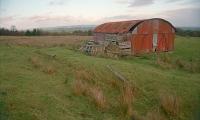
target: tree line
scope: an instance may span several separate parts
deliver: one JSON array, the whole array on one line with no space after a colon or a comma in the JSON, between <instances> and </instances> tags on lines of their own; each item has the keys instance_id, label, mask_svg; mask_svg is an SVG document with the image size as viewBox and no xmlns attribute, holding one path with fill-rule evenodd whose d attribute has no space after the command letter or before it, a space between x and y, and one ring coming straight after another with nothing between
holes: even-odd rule
<instances>
[{"instance_id":1,"label":"tree line","mask_svg":"<svg viewBox=\"0 0 200 120\"><path fill-rule=\"evenodd\" d=\"M12 29L0 28L0 35L3 36L57 36L74 35L87 36L91 36L92 34L92 30L84 31L78 30L71 32L64 32L66 31L60 32L54 32L42 31L41 29L37 29L22 31L17 30L15 27L10 28ZM200 37L200 30L184 30L180 28L177 28L176 30L176 34L182 36L183 36Z\"/></svg>"},{"instance_id":2,"label":"tree line","mask_svg":"<svg viewBox=\"0 0 200 120\"><path fill-rule=\"evenodd\" d=\"M0 36L58 36L73 35L87 36L91 36L92 34L92 30L84 31L78 30L71 32L64 32L66 31L60 32L52 32L44 31L40 29L25 30L25 31L22 30L20 31L16 29L12 29L0 28Z\"/></svg>"},{"instance_id":3,"label":"tree line","mask_svg":"<svg viewBox=\"0 0 200 120\"><path fill-rule=\"evenodd\" d=\"M176 30L176 34L182 36L187 36L196 37L200 37L200 30L184 30L180 28L177 28Z\"/></svg>"}]
</instances>

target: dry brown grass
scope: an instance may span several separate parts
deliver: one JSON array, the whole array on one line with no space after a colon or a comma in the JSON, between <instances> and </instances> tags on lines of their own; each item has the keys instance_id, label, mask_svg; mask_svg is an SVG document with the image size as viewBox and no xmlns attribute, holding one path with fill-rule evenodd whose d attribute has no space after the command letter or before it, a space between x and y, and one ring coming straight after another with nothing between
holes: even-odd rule
<instances>
[{"instance_id":1,"label":"dry brown grass","mask_svg":"<svg viewBox=\"0 0 200 120\"><path fill-rule=\"evenodd\" d=\"M89 74L85 73L87 72L79 71L77 76L76 77L76 78L80 78L75 80L74 81L72 85L74 94L79 96L82 95L90 98L90 99L100 110L104 110L108 108L108 106L106 98L103 93L102 89L98 86L93 85L89 84L87 80L89 80Z\"/></svg>"},{"instance_id":2,"label":"dry brown grass","mask_svg":"<svg viewBox=\"0 0 200 120\"><path fill-rule=\"evenodd\" d=\"M91 100L97 107L98 108L101 110L104 110L108 108L108 104L107 103L106 98L103 93L103 91L99 88L101 87L92 86L86 83L81 80L75 80L75 82L73 84L73 90L75 94L79 96L82 95L89 97Z\"/></svg>"},{"instance_id":3,"label":"dry brown grass","mask_svg":"<svg viewBox=\"0 0 200 120\"><path fill-rule=\"evenodd\" d=\"M159 58L165 63L171 63L172 62L172 58L167 54L166 53L162 55L159 55Z\"/></svg>"},{"instance_id":4,"label":"dry brown grass","mask_svg":"<svg viewBox=\"0 0 200 120\"><path fill-rule=\"evenodd\" d=\"M161 108L168 114L174 116L178 116L180 112L180 98L174 95L168 94L163 94L163 92L160 96L160 100Z\"/></svg>"},{"instance_id":5,"label":"dry brown grass","mask_svg":"<svg viewBox=\"0 0 200 120\"><path fill-rule=\"evenodd\" d=\"M53 66L48 64L44 64L40 58L36 56L33 56L29 58L29 61L32 63L33 67L34 67L41 70L45 73L51 75L57 72L56 71L55 67L53 67Z\"/></svg>"},{"instance_id":6,"label":"dry brown grass","mask_svg":"<svg viewBox=\"0 0 200 120\"><path fill-rule=\"evenodd\" d=\"M79 70L77 70L75 74L75 79L80 80L87 80L88 81L92 79L91 73L90 72L83 69Z\"/></svg>"},{"instance_id":7,"label":"dry brown grass","mask_svg":"<svg viewBox=\"0 0 200 120\"><path fill-rule=\"evenodd\" d=\"M108 106L106 98L103 93L102 89L99 87L92 86L94 87L90 87L88 93L88 94L93 102L94 102L99 109L103 110L108 108Z\"/></svg>"},{"instance_id":8,"label":"dry brown grass","mask_svg":"<svg viewBox=\"0 0 200 120\"><path fill-rule=\"evenodd\" d=\"M162 115L161 114L159 110L160 109L156 110L155 110L148 112L144 119L145 120L166 120L166 118Z\"/></svg>"},{"instance_id":9,"label":"dry brown grass","mask_svg":"<svg viewBox=\"0 0 200 120\"><path fill-rule=\"evenodd\" d=\"M118 80L112 79L113 80L109 80L109 85L110 83L111 87L115 88L119 88L120 84Z\"/></svg>"},{"instance_id":10,"label":"dry brown grass","mask_svg":"<svg viewBox=\"0 0 200 120\"><path fill-rule=\"evenodd\" d=\"M0 39L0 44L5 44L10 45L14 44L15 45L20 45L31 46L46 47L65 46L69 46L73 48L80 45L82 41L89 40L93 38L90 36L36 36L32 37L22 36L1 36Z\"/></svg>"},{"instance_id":11,"label":"dry brown grass","mask_svg":"<svg viewBox=\"0 0 200 120\"><path fill-rule=\"evenodd\" d=\"M50 65L48 65L44 67L43 72L48 74L51 75L55 73L56 73L56 69L52 66Z\"/></svg>"},{"instance_id":12,"label":"dry brown grass","mask_svg":"<svg viewBox=\"0 0 200 120\"><path fill-rule=\"evenodd\" d=\"M200 61L198 59L196 60L197 59L192 59L189 61L182 60L184 59L170 57L170 55L166 54L159 54L157 55L156 64L157 64L161 67L167 69L176 68L191 72L196 73L196 72L200 72L200 63L199 65Z\"/></svg>"},{"instance_id":13,"label":"dry brown grass","mask_svg":"<svg viewBox=\"0 0 200 120\"><path fill-rule=\"evenodd\" d=\"M88 83L86 82L88 81L92 78L91 77L89 73L87 72L86 71L82 66L81 68L80 68L77 70L75 70L75 79L73 85L73 90L76 95L84 95L88 94L89 88L90 87Z\"/></svg>"},{"instance_id":14,"label":"dry brown grass","mask_svg":"<svg viewBox=\"0 0 200 120\"><path fill-rule=\"evenodd\" d=\"M35 68L39 68L43 66L43 65L39 58L35 56L33 56L29 58L29 60Z\"/></svg>"},{"instance_id":15,"label":"dry brown grass","mask_svg":"<svg viewBox=\"0 0 200 120\"><path fill-rule=\"evenodd\" d=\"M191 61L189 62L185 61L181 59L176 59L175 63L176 67L177 67L184 70L195 73L196 72L200 72L200 61L191 59Z\"/></svg>"},{"instance_id":16,"label":"dry brown grass","mask_svg":"<svg viewBox=\"0 0 200 120\"><path fill-rule=\"evenodd\" d=\"M169 69L173 67L172 63L172 59L168 54L164 54L162 55L158 54L157 57L156 63L161 67L167 69Z\"/></svg>"},{"instance_id":17,"label":"dry brown grass","mask_svg":"<svg viewBox=\"0 0 200 120\"><path fill-rule=\"evenodd\" d=\"M75 80L72 85L74 94L79 96L82 95L86 95L88 91L88 84L84 82L81 80Z\"/></svg>"},{"instance_id":18,"label":"dry brown grass","mask_svg":"<svg viewBox=\"0 0 200 120\"><path fill-rule=\"evenodd\" d=\"M120 107L123 113L123 114L131 116L133 112L132 105L134 101L134 94L135 88L129 84L124 84L124 85L121 91L122 92L120 98Z\"/></svg>"}]
</instances>

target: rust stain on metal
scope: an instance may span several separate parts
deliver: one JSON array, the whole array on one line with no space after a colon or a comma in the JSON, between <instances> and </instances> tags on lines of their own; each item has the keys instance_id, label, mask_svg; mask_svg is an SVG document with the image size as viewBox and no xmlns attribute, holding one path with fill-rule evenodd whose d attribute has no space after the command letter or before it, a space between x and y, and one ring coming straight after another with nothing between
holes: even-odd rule
<instances>
[{"instance_id":1,"label":"rust stain on metal","mask_svg":"<svg viewBox=\"0 0 200 120\"><path fill-rule=\"evenodd\" d=\"M96 28L94 31L94 32L99 33L116 33L114 34L120 33L124 33L128 32L131 28L132 27L142 21L140 20L133 20L131 21L127 21L115 22L105 23L97 27Z\"/></svg>"}]
</instances>

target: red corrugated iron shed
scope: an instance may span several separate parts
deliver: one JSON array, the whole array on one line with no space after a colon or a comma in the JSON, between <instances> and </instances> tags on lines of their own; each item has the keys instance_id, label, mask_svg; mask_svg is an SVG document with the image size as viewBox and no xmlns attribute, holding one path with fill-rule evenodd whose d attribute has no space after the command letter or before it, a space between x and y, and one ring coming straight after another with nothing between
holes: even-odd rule
<instances>
[{"instance_id":1,"label":"red corrugated iron shed","mask_svg":"<svg viewBox=\"0 0 200 120\"><path fill-rule=\"evenodd\" d=\"M171 23L163 19L159 18L152 18L154 19L138 20L125 21L113 22L105 23L96 27L94 31L94 39L98 41L106 40L109 36L109 34L112 35L117 35L119 36L123 34L123 35L127 35L127 41L130 41L132 54L136 54L152 52L159 51L169 51L174 49L175 28ZM131 36L129 36L130 34L131 32Z\"/></svg>"}]
</instances>

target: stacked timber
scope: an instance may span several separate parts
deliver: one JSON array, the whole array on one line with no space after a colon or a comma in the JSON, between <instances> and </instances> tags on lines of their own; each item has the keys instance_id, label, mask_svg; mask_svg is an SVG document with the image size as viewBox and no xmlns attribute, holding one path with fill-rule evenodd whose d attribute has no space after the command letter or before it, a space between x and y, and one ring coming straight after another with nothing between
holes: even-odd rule
<instances>
[{"instance_id":1,"label":"stacked timber","mask_svg":"<svg viewBox=\"0 0 200 120\"><path fill-rule=\"evenodd\" d=\"M91 40L89 41L83 46L81 50L86 53L92 55L102 55L104 54L111 57L112 56L130 55L131 55L131 43L128 41L119 42L113 41L109 41L111 42L105 41L104 43L100 43L93 41L95 40Z\"/></svg>"},{"instance_id":2,"label":"stacked timber","mask_svg":"<svg viewBox=\"0 0 200 120\"><path fill-rule=\"evenodd\" d=\"M131 55L131 43L128 41L124 42L119 43L119 46L121 55Z\"/></svg>"}]
</instances>

